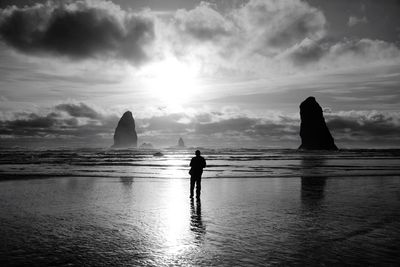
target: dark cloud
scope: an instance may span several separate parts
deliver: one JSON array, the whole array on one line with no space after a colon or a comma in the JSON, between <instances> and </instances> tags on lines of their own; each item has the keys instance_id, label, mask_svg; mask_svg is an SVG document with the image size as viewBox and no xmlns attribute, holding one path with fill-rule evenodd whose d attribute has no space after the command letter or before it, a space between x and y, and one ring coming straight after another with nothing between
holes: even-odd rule
<instances>
[{"instance_id":1,"label":"dark cloud","mask_svg":"<svg viewBox=\"0 0 400 267\"><path fill-rule=\"evenodd\" d=\"M70 116L75 117L83 117L93 119L99 119L103 117L100 113L93 108L84 103L63 103L65 104L60 104L56 106L55 107L56 110L63 111L67 112Z\"/></svg>"},{"instance_id":2,"label":"dark cloud","mask_svg":"<svg viewBox=\"0 0 400 267\"><path fill-rule=\"evenodd\" d=\"M265 146L273 142L286 141L297 142L298 134L299 122L293 118L287 117L282 117L277 121L271 121L259 118L255 118L247 116L233 117L223 112L212 112L208 113L203 113L191 116L183 114L172 114L153 117L146 119L139 119L138 124L140 129L140 133L148 138L150 136L156 139L162 139L169 136L185 136L199 142L208 143L215 143L229 145L234 144L240 141L246 141L250 145L258 145Z\"/></svg>"},{"instance_id":3,"label":"dark cloud","mask_svg":"<svg viewBox=\"0 0 400 267\"><path fill-rule=\"evenodd\" d=\"M161 139L166 137L183 135L206 143L233 144L241 140L246 140L258 145L263 146L273 143L278 144L282 142L286 145L297 147L300 141L299 133L300 127L300 123L299 118L290 116L282 115L274 116L273 120L266 118L253 117L245 115L239 116L221 112L210 112L190 116L180 113L161 115L138 120L138 127L142 136L151 136L155 139ZM335 139L344 147L351 146L355 147L363 142L373 147L381 145L386 145L391 142L395 146L400 146L400 114L396 113L389 113L365 111L351 112L325 113L327 124Z\"/></svg>"},{"instance_id":4,"label":"dark cloud","mask_svg":"<svg viewBox=\"0 0 400 267\"><path fill-rule=\"evenodd\" d=\"M327 38L324 38L319 40L314 41L307 39L291 48L285 52L290 61L299 66L310 65L312 68L319 65L314 63L321 63L323 67L332 66L343 67L343 64L350 65L365 64L380 61L384 61L388 62L398 60L399 56L399 49L394 45L383 41L366 39L356 40L345 39L340 41Z\"/></svg>"},{"instance_id":5,"label":"dark cloud","mask_svg":"<svg viewBox=\"0 0 400 267\"><path fill-rule=\"evenodd\" d=\"M154 38L154 26L152 20L143 16L127 13L108 2L99 1L94 5L80 0L72 4L39 4L29 7L20 8L12 7L1 10L0 31L1 39L10 46L26 53L49 53L61 55L76 59L80 59L96 57L117 57L129 60L138 64L148 59L145 48Z\"/></svg>"},{"instance_id":6,"label":"dark cloud","mask_svg":"<svg viewBox=\"0 0 400 267\"><path fill-rule=\"evenodd\" d=\"M119 118L113 114L106 115L84 103L65 103L54 106L48 114L19 112L14 114L13 118L0 120L0 135L7 136L14 138L40 138L44 137L50 139L63 137L65 139L84 138L89 139L105 135L112 136L114 129L118 122Z\"/></svg>"},{"instance_id":7,"label":"dark cloud","mask_svg":"<svg viewBox=\"0 0 400 267\"><path fill-rule=\"evenodd\" d=\"M297 43L298 41L308 37L312 37L316 33L323 30L324 20L318 17L323 15L320 15L316 9L311 9L310 7L309 13L305 13L300 16L295 18L290 24L286 25L273 34L268 41L270 45L278 47L289 47ZM314 21L316 20L322 20L320 21Z\"/></svg>"},{"instance_id":8,"label":"dark cloud","mask_svg":"<svg viewBox=\"0 0 400 267\"><path fill-rule=\"evenodd\" d=\"M0 133L2 135L10 135L14 137L40 137L58 133L60 134L64 133L69 128L74 128L78 126L78 121L74 118L64 118L56 113L52 112L46 115L40 115L33 113L20 113L16 114L17 118L13 120L0 121L1 128Z\"/></svg>"},{"instance_id":9,"label":"dark cloud","mask_svg":"<svg viewBox=\"0 0 400 267\"><path fill-rule=\"evenodd\" d=\"M173 144L176 137L183 136L194 143L226 145L245 144L256 146L267 146L273 144L296 148L300 142L299 131L300 120L296 117L283 115L271 116L275 119L254 117L243 114L239 117L228 112L203 112L198 114L173 113L141 118L135 117L138 135L140 139L149 142L169 144ZM86 103L66 103L56 106L47 113L43 115L35 113L16 113L12 119L0 119L0 137L5 137L9 140L17 140L23 138L33 138L49 140L59 138L68 143L72 140L82 140L82 146L91 141L101 139L105 143L112 143L112 136L119 119L118 115L95 111L99 110ZM382 145L400 146L400 113L386 113L375 111L356 111L352 112L326 113L325 116L329 129L341 148L367 144L371 147Z\"/></svg>"},{"instance_id":10,"label":"dark cloud","mask_svg":"<svg viewBox=\"0 0 400 267\"><path fill-rule=\"evenodd\" d=\"M28 114L26 114L26 118L22 119L17 119L8 123L9 128L14 129L20 128L25 129L33 129L50 128L56 125L58 121L57 120L58 115L54 113L51 113L45 116L40 116L36 114L32 113ZM25 114L20 114L23 115Z\"/></svg>"},{"instance_id":11,"label":"dark cloud","mask_svg":"<svg viewBox=\"0 0 400 267\"><path fill-rule=\"evenodd\" d=\"M327 44L322 43L318 42L314 42L310 41L311 42L304 42L299 45L292 51L290 55L290 59L292 60L295 65L303 65L319 61L327 52Z\"/></svg>"},{"instance_id":12,"label":"dark cloud","mask_svg":"<svg viewBox=\"0 0 400 267\"><path fill-rule=\"evenodd\" d=\"M215 39L219 37L228 35L230 33L225 29L217 25L216 27L206 27L199 25L193 24L189 24L188 22L182 30L196 39L203 41Z\"/></svg>"},{"instance_id":13,"label":"dark cloud","mask_svg":"<svg viewBox=\"0 0 400 267\"><path fill-rule=\"evenodd\" d=\"M333 130L336 134L343 137L347 136L360 138L365 139L392 140L400 141L400 126L398 122L399 117L395 115L385 114L380 113L370 114L371 112L364 115L360 114L356 116L331 115L327 116L328 120L327 124L329 128Z\"/></svg>"}]
</instances>

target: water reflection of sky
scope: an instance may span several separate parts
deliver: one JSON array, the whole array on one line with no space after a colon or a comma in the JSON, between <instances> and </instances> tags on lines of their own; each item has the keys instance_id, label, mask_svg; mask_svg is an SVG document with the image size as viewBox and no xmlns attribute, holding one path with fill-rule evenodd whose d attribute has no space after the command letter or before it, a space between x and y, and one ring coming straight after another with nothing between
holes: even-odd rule
<instances>
[{"instance_id":1,"label":"water reflection of sky","mask_svg":"<svg viewBox=\"0 0 400 267\"><path fill-rule=\"evenodd\" d=\"M400 183L398 177L329 178L325 181L308 176L303 178L237 179L204 179L201 203L189 199L189 179L112 179L64 178L2 182L0 189L0 233L6 247L0 247L0 266L3 259L11 259L16 266L28 265L33 262L40 266L73 265L107 266L114 264L128 266L261 266L273 262L280 266L301 265L339 265L344 262L358 266L361 258L367 266L383 265L394 266L398 262L399 232L399 206L398 195Z\"/></svg>"}]
</instances>

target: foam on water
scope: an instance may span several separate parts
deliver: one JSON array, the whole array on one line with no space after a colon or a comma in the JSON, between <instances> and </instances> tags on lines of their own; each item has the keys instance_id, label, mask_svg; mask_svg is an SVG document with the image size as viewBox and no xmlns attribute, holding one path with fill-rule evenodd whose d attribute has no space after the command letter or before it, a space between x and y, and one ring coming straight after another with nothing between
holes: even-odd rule
<instances>
[{"instance_id":1,"label":"foam on water","mask_svg":"<svg viewBox=\"0 0 400 267\"><path fill-rule=\"evenodd\" d=\"M193 150L181 150L167 149L163 150L164 157L153 157L155 150L118 150L84 149L67 150L0 150L0 164L1 168L0 175L2 179L8 179L30 177L53 177L57 176L84 177L115 177L164 179L165 178L187 178L188 164L193 154ZM222 149L218 150L204 149L202 154L207 158L208 168L204 175L205 179L213 178L294 177L305 175L310 176L317 176L326 175L332 177L353 176L369 176L382 175L391 176L400 174L400 150L345 150L334 152L307 152L295 150L249 149Z\"/></svg>"},{"instance_id":2,"label":"foam on water","mask_svg":"<svg viewBox=\"0 0 400 267\"><path fill-rule=\"evenodd\" d=\"M384 265L393 266L399 263L400 237L400 181L400 150L350 150L334 152L303 152L295 150L250 150L246 149L202 150L208 164L202 184L202 196L199 202L189 200L188 166L193 150L163 150L164 157L154 157L152 150L79 150L0 150L0 236L0 266L264 266L268 265L329 266L349 265L370 266ZM49 179L18 179L18 178L45 178Z\"/></svg>"}]
</instances>

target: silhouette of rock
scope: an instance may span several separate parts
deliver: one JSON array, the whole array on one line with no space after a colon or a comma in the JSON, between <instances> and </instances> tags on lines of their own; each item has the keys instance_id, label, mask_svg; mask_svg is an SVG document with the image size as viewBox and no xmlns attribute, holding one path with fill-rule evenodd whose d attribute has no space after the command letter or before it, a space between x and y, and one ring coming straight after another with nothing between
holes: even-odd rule
<instances>
[{"instance_id":1,"label":"silhouette of rock","mask_svg":"<svg viewBox=\"0 0 400 267\"><path fill-rule=\"evenodd\" d=\"M142 143L140 146L140 148L145 149L152 149L153 147L154 146L150 143Z\"/></svg>"},{"instance_id":2,"label":"silhouette of rock","mask_svg":"<svg viewBox=\"0 0 400 267\"><path fill-rule=\"evenodd\" d=\"M164 156L164 154L160 152L157 152L152 155L156 157L160 157Z\"/></svg>"},{"instance_id":3,"label":"silhouette of rock","mask_svg":"<svg viewBox=\"0 0 400 267\"><path fill-rule=\"evenodd\" d=\"M182 138L179 138L178 143L178 147L185 147L185 146L184 142Z\"/></svg>"},{"instance_id":4,"label":"silhouette of rock","mask_svg":"<svg viewBox=\"0 0 400 267\"><path fill-rule=\"evenodd\" d=\"M119 121L114 136L114 143L113 147L116 148L133 147L137 147L137 135L135 129L135 122L133 118L132 114L129 110L123 114L123 115Z\"/></svg>"},{"instance_id":5,"label":"silhouette of rock","mask_svg":"<svg viewBox=\"0 0 400 267\"><path fill-rule=\"evenodd\" d=\"M301 123L300 134L302 143L298 149L313 150L336 150L338 149L334 143L334 140L330 133L328 128L326 125L322 109L316 101L314 97L309 97L301 103L300 108Z\"/></svg>"}]
</instances>

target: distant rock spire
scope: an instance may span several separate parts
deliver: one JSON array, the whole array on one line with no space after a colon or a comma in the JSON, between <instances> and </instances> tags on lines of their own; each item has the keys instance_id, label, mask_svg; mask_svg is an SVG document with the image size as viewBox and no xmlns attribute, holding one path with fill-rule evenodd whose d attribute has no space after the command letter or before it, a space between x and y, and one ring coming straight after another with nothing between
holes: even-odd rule
<instances>
[{"instance_id":1,"label":"distant rock spire","mask_svg":"<svg viewBox=\"0 0 400 267\"><path fill-rule=\"evenodd\" d=\"M300 113L301 119L300 134L302 143L298 149L313 150L337 150L337 148L327 126L326 125L322 109L313 96L309 97L300 104Z\"/></svg>"},{"instance_id":2,"label":"distant rock spire","mask_svg":"<svg viewBox=\"0 0 400 267\"><path fill-rule=\"evenodd\" d=\"M180 137L178 141L178 147L185 147L185 145L183 139Z\"/></svg>"},{"instance_id":3,"label":"distant rock spire","mask_svg":"<svg viewBox=\"0 0 400 267\"><path fill-rule=\"evenodd\" d=\"M123 115L119 121L115 131L114 138L114 143L113 147L116 148L133 147L137 147L137 134L135 130L135 122L131 112L127 110Z\"/></svg>"}]
</instances>

